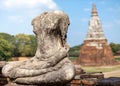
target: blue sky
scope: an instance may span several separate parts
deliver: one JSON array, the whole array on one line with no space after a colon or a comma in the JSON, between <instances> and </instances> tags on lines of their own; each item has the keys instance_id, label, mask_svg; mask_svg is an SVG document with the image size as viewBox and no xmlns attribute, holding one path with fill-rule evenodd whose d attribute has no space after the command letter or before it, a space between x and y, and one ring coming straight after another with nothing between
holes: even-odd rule
<instances>
[{"instance_id":1,"label":"blue sky","mask_svg":"<svg viewBox=\"0 0 120 86\"><path fill-rule=\"evenodd\" d=\"M0 32L3 32L8 33L14 35L21 33L29 34L33 34L33 31L32 33L33 28L31 24L32 19L36 16L41 14L42 12L51 10L55 10L57 9L62 10L69 15L70 21L71 22L68 31L68 36L67 40L69 45L72 46L78 45L81 44L86 36L88 28L88 23L91 16L92 3L96 4L98 12L98 14L102 23L102 27L105 35L108 40L108 42L120 43L120 0L0 0Z\"/></svg>"}]
</instances>

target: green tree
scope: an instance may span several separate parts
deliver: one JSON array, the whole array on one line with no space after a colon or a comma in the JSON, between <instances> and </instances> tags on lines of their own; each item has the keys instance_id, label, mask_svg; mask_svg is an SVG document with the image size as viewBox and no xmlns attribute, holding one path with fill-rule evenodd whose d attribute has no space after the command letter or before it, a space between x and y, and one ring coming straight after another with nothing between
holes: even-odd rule
<instances>
[{"instance_id":1,"label":"green tree","mask_svg":"<svg viewBox=\"0 0 120 86\"><path fill-rule=\"evenodd\" d=\"M0 60L7 60L12 56L11 49L9 42L4 39L0 37Z\"/></svg>"},{"instance_id":2,"label":"green tree","mask_svg":"<svg viewBox=\"0 0 120 86\"><path fill-rule=\"evenodd\" d=\"M15 35L11 35L7 33L0 33L0 37L6 40L10 43L13 43L15 41L14 36Z\"/></svg>"},{"instance_id":3,"label":"green tree","mask_svg":"<svg viewBox=\"0 0 120 86\"><path fill-rule=\"evenodd\" d=\"M120 44L117 44L112 42L112 43L109 44L111 48L114 55L115 55L118 50L120 50Z\"/></svg>"},{"instance_id":4,"label":"green tree","mask_svg":"<svg viewBox=\"0 0 120 86\"><path fill-rule=\"evenodd\" d=\"M37 48L37 44L36 37L33 35L29 35L30 39L30 45L31 49L30 56L34 56Z\"/></svg>"},{"instance_id":5,"label":"green tree","mask_svg":"<svg viewBox=\"0 0 120 86\"><path fill-rule=\"evenodd\" d=\"M70 48L69 52L69 56L72 57L78 57L80 53L80 50L82 46L82 44L80 45L78 45Z\"/></svg>"},{"instance_id":6,"label":"green tree","mask_svg":"<svg viewBox=\"0 0 120 86\"><path fill-rule=\"evenodd\" d=\"M11 55L14 56L14 51L15 46L14 42L15 44L15 39L14 35L11 35L7 33L0 33L0 38L1 38L5 40L9 43L11 51Z\"/></svg>"},{"instance_id":7,"label":"green tree","mask_svg":"<svg viewBox=\"0 0 120 86\"><path fill-rule=\"evenodd\" d=\"M30 39L28 35L25 34L18 34L15 37L16 42L15 42L16 48L17 51L16 51L16 56L26 56L26 53L27 51L26 50L28 50L28 49L25 49L26 47L25 46L28 45ZM29 51L28 52L29 52Z\"/></svg>"},{"instance_id":8,"label":"green tree","mask_svg":"<svg viewBox=\"0 0 120 86\"><path fill-rule=\"evenodd\" d=\"M36 40L34 35L18 34L15 36L16 43L15 41L16 49L15 47L16 52L15 53L17 57L20 56L29 56L30 57L34 55L36 50L36 45L37 47L36 43Z\"/></svg>"}]
</instances>

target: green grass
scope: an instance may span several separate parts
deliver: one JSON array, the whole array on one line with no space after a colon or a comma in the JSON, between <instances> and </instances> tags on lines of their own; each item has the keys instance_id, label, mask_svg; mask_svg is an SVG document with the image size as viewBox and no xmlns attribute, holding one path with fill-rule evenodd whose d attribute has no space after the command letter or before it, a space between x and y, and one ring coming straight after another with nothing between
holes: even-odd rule
<instances>
[{"instance_id":1,"label":"green grass","mask_svg":"<svg viewBox=\"0 0 120 86\"><path fill-rule=\"evenodd\" d=\"M120 61L120 56L116 56L115 59L116 60Z\"/></svg>"},{"instance_id":2,"label":"green grass","mask_svg":"<svg viewBox=\"0 0 120 86\"><path fill-rule=\"evenodd\" d=\"M75 61L78 57L69 57L69 58L71 61ZM119 60L120 62L120 56L115 56L115 60Z\"/></svg>"},{"instance_id":3,"label":"green grass","mask_svg":"<svg viewBox=\"0 0 120 86\"><path fill-rule=\"evenodd\" d=\"M95 67L81 67L87 72L110 72L115 70L120 69L120 65L115 65L117 66L107 66Z\"/></svg>"},{"instance_id":4,"label":"green grass","mask_svg":"<svg viewBox=\"0 0 120 86\"><path fill-rule=\"evenodd\" d=\"M117 66L107 66L93 67L86 67L82 66L82 67L85 71L86 72L109 72L120 69L120 65L115 65ZM70 57L68 58L72 61L74 61L78 58L76 57ZM116 56L115 59L115 60L119 60L120 62L120 56Z\"/></svg>"}]
</instances>

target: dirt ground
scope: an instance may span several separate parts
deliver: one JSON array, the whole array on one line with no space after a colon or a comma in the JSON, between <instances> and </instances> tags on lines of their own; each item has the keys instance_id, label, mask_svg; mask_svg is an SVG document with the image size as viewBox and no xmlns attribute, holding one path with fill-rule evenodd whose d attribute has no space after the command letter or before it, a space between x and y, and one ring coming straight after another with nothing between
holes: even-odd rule
<instances>
[{"instance_id":1,"label":"dirt ground","mask_svg":"<svg viewBox=\"0 0 120 86\"><path fill-rule=\"evenodd\" d=\"M117 70L109 72L105 72L104 75L105 78L112 77L120 77L120 69Z\"/></svg>"}]
</instances>

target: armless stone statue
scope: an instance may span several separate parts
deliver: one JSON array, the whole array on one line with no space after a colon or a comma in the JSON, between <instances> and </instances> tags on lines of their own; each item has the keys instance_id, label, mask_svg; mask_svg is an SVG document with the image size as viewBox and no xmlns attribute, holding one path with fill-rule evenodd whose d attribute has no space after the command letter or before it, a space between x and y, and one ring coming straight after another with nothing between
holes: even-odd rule
<instances>
[{"instance_id":1,"label":"armless stone statue","mask_svg":"<svg viewBox=\"0 0 120 86\"><path fill-rule=\"evenodd\" d=\"M57 10L55 11L45 12L33 19L32 24L34 29L33 32L35 33L37 41L37 45L38 44L35 56L28 60L23 61L13 62L9 63L3 67L2 71L4 75L4 76L9 77L12 83L16 83L16 85L23 84L21 85L26 85L45 86L58 86L61 84L67 83L68 82L72 80L75 74L75 70L74 66L71 61L66 57L68 57L68 53L69 47L66 42L67 34L66 35L68 28L69 24L70 24L68 16L63 12L61 11L57 11ZM55 85L56 84L58 85Z\"/></svg>"}]
</instances>

